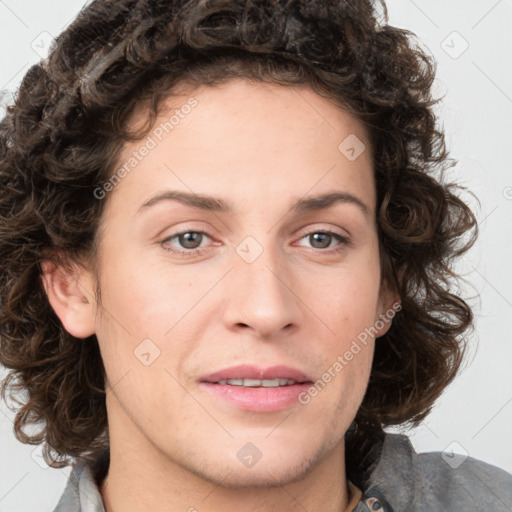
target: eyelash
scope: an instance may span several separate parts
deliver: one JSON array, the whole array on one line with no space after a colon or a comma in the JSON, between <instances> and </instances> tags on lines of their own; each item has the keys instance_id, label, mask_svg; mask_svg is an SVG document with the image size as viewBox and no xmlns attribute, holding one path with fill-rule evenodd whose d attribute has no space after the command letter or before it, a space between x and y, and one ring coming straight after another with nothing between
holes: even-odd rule
<instances>
[{"instance_id":1,"label":"eyelash","mask_svg":"<svg viewBox=\"0 0 512 512\"><path fill-rule=\"evenodd\" d=\"M188 230L176 233L168 237L164 240L160 244L165 251L184 257L189 257L197 255L203 252L204 249L199 248L187 250L180 250L170 249L164 245L166 243L185 234L194 233L204 235L209 238L211 238L207 232L199 230ZM327 230L317 230L306 234L299 239L302 240L302 239L318 233L329 235L338 240L339 244L333 248L327 249L322 249L312 248L327 254L331 254L339 252L351 244L350 240L346 237L336 232Z\"/></svg>"}]
</instances>

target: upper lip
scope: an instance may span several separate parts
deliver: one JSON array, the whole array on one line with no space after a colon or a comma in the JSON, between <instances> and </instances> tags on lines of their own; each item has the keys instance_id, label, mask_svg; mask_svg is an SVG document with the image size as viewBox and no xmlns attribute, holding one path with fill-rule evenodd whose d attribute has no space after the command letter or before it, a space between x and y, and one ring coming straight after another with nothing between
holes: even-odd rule
<instances>
[{"instance_id":1,"label":"upper lip","mask_svg":"<svg viewBox=\"0 0 512 512\"><path fill-rule=\"evenodd\" d=\"M217 371L199 379L203 382L215 383L222 380L237 379L246 379L269 380L279 378L293 380L296 382L310 382L311 380L309 376L303 372L295 368L284 365L279 365L263 368L248 364L242 364Z\"/></svg>"}]
</instances>

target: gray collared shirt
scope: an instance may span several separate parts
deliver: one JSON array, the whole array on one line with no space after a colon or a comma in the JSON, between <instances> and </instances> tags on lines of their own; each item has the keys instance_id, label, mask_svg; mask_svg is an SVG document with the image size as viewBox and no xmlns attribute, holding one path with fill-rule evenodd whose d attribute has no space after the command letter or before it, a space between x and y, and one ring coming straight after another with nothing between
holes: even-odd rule
<instances>
[{"instance_id":1,"label":"gray collared shirt","mask_svg":"<svg viewBox=\"0 0 512 512\"><path fill-rule=\"evenodd\" d=\"M350 478L363 492L363 496L353 512L471 512L512 512L512 475L498 468L471 458L463 458L440 452L417 454L406 436L395 434L385 434L380 455L371 473L361 482ZM74 467L62 496L54 512L105 512L100 493L90 467L79 461Z\"/></svg>"}]
</instances>

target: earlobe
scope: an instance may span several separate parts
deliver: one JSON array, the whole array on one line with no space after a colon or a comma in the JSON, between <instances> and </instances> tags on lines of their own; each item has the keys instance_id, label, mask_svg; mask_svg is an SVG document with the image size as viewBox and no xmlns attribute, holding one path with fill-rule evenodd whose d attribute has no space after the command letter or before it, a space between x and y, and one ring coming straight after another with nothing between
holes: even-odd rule
<instances>
[{"instance_id":1,"label":"earlobe","mask_svg":"<svg viewBox=\"0 0 512 512\"><path fill-rule=\"evenodd\" d=\"M51 306L61 321L67 332L78 338L86 338L95 333L95 320L96 304L94 296L93 281L91 274L84 269L76 265L69 268L45 260L41 265L43 272L41 278Z\"/></svg>"}]
</instances>

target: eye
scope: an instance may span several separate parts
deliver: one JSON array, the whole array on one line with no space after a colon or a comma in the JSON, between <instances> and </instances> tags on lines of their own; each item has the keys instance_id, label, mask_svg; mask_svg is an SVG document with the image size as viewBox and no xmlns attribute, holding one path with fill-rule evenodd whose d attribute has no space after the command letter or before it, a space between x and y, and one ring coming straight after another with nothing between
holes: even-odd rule
<instances>
[{"instance_id":1,"label":"eye","mask_svg":"<svg viewBox=\"0 0 512 512\"><path fill-rule=\"evenodd\" d=\"M333 248L332 244L330 243L338 241L338 244L334 246L335 251L343 249L345 246L349 245L349 241L347 237L343 236L338 233L331 231L316 231L311 233L310 233L301 238L301 240L306 239L311 243L314 249L329 249ZM332 252L330 251L324 251L327 252Z\"/></svg>"},{"instance_id":2,"label":"eye","mask_svg":"<svg viewBox=\"0 0 512 512\"><path fill-rule=\"evenodd\" d=\"M161 242L162 247L166 250L173 253L188 255L200 252L201 244L205 238L210 238L206 232L200 231L187 231L183 232L177 233L167 238ZM174 239L178 245L178 250L167 247L171 245Z\"/></svg>"},{"instance_id":3,"label":"eye","mask_svg":"<svg viewBox=\"0 0 512 512\"><path fill-rule=\"evenodd\" d=\"M165 239L160 244L164 250L180 256L192 256L203 252L208 249L203 242L207 239L212 239L206 232L190 230L173 234ZM329 253L339 251L350 245L349 239L341 234L331 231L316 231L303 236L300 240L307 239L311 245L313 249L318 249L325 253Z\"/></svg>"}]
</instances>

